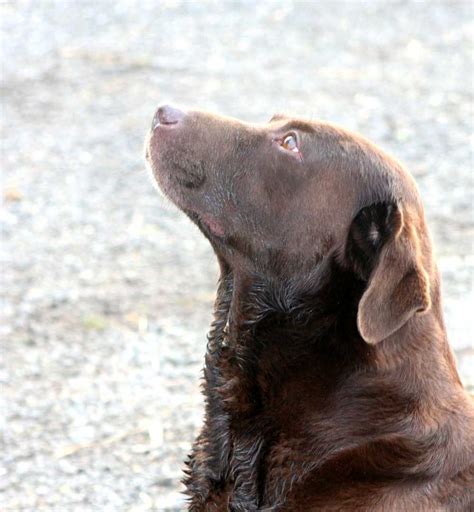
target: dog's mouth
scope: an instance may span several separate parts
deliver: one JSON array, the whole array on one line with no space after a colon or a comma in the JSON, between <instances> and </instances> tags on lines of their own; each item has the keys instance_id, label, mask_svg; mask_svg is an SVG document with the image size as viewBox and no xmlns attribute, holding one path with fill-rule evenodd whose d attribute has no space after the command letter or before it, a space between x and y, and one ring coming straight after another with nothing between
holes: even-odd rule
<instances>
[{"instance_id":1,"label":"dog's mouth","mask_svg":"<svg viewBox=\"0 0 474 512\"><path fill-rule=\"evenodd\" d=\"M206 179L202 169L198 169L196 164L187 165L173 160L169 166L171 168L169 172L170 178L180 186L186 189L193 190L201 188L205 184Z\"/></svg>"},{"instance_id":2,"label":"dog's mouth","mask_svg":"<svg viewBox=\"0 0 474 512\"><path fill-rule=\"evenodd\" d=\"M216 217L212 215L208 214L201 214L194 211L187 210L189 211L184 210L188 216L200 229L208 238L213 239L217 241L222 241L225 236L225 231L222 222Z\"/></svg>"},{"instance_id":3,"label":"dog's mouth","mask_svg":"<svg viewBox=\"0 0 474 512\"><path fill-rule=\"evenodd\" d=\"M166 196L180 208L195 201L198 197L193 193L200 192L206 181L206 175L203 163L198 160L191 155L187 156L183 148L173 140L162 140L161 134L157 134L157 131L150 131L145 142L145 159L152 171L154 179L161 190Z\"/></svg>"},{"instance_id":4,"label":"dog's mouth","mask_svg":"<svg viewBox=\"0 0 474 512\"><path fill-rule=\"evenodd\" d=\"M202 169L198 169L196 163L193 164L194 168L188 166L176 161L158 164L152 156L154 150L151 146L151 138L146 142L145 153L145 157L152 174L152 178L160 192L164 195L187 215L201 230L208 238L214 238L220 241L225 235L223 224L215 215L203 212L199 205L199 193L206 182L206 177Z\"/></svg>"}]
</instances>

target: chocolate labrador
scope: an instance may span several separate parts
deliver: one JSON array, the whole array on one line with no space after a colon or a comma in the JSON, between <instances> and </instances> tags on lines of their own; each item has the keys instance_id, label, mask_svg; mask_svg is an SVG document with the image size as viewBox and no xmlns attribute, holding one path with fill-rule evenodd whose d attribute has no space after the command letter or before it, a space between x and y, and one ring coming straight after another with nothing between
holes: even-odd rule
<instances>
[{"instance_id":1,"label":"chocolate labrador","mask_svg":"<svg viewBox=\"0 0 474 512\"><path fill-rule=\"evenodd\" d=\"M444 327L439 279L419 194L413 179L400 163L360 136L326 122L275 116L267 124L250 124L198 111L185 112L165 105L156 112L146 146L147 159L162 190L196 224L211 243L220 264L221 275L205 361L206 420L189 457L186 480L190 511L449 511L472 511L474 491L474 405L460 381Z\"/></svg>"}]
</instances>

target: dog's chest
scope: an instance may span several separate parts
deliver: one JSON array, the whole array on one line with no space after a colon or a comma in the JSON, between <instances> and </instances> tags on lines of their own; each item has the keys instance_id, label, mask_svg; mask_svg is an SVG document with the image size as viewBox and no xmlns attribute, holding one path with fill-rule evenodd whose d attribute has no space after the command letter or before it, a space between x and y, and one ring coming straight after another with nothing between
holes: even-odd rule
<instances>
[{"instance_id":1,"label":"dog's chest","mask_svg":"<svg viewBox=\"0 0 474 512\"><path fill-rule=\"evenodd\" d=\"M272 418L282 428L291 424L300 425L305 421L305 417L313 411L320 409L339 379L337 361L328 361L327 355L320 352L314 345L309 343L304 346L301 342L295 341L290 338L286 340L280 338L276 343L266 345L259 354L255 377L255 384L260 397L261 413Z\"/></svg>"}]
</instances>

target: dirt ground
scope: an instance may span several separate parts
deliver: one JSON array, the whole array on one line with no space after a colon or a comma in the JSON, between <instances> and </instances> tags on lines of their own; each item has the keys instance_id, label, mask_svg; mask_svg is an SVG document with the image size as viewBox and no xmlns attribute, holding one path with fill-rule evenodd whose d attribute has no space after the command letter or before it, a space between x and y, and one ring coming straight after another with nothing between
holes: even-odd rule
<instances>
[{"instance_id":1,"label":"dirt ground","mask_svg":"<svg viewBox=\"0 0 474 512\"><path fill-rule=\"evenodd\" d=\"M0 509L7 511L179 511L185 508L180 491L181 464L200 423L202 412L199 381L218 268L208 245L192 224L157 195L144 169L143 140L157 104L167 102L207 109L253 121L265 121L278 111L327 119L360 131L405 162L415 175L426 206L443 280L447 324L464 383L474 387L473 304L473 74L473 8L470 2L351 2L151 1L45 1L1 1L1 154L2 158L1 259L2 305L0 379L1 384Z\"/></svg>"}]
</instances>

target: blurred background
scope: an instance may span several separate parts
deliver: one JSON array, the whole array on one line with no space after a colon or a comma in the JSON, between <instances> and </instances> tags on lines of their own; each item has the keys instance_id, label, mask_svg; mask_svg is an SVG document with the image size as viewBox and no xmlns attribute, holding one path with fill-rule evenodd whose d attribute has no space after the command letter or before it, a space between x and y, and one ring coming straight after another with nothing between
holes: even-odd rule
<instances>
[{"instance_id":1,"label":"blurred background","mask_svg":"<svg viewBox=\"0 0 474 512\"><path fill-rule=\"evenodd\" d=\"M143 141L158 103L167 102L209 110L261 123L277 112L327 119L363 133L407 164L417 179L426 208L443 280L447 325L465 385L474 387L473 286L473 3L457 1L282 2L145 0L45 1L0 1L1 37L1 154L2 160L1 257L2 306L0 380L1 384L0 509L7 511L184 511L180 482L182 463L201 422L202 410L199 382L218 269L207 242L187 219L157 195L144 168Z\"/></svg>"}]
</instances>

